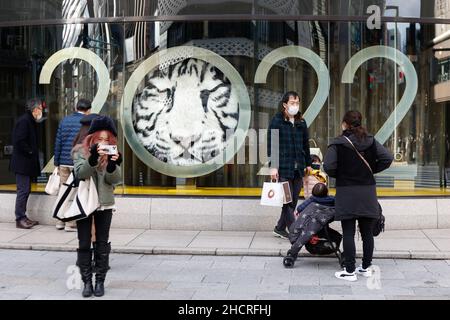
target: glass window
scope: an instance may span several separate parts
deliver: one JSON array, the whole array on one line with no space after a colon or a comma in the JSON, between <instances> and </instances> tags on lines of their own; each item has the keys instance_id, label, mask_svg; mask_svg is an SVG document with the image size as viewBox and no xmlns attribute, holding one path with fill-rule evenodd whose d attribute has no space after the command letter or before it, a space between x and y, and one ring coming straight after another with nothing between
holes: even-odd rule
<instances>
[{"instance_id":1,"label":"glass window","mask_svg":"<svg viewBox=\"0 0 450 320\"><path fill-rule=\"evenodd\" d=\"M258 196L265 177L267 127L270 121L279 110L282 94L291 89L299 93L301 111L306 115L315 109L309 128L311 146L319 148L324 155L331 139L340 134L342 116L350 109L360 110L364 117L364 125L396 156L392 167L377 176L378 189L386 194L428 195L446 193L450 168L450 115L447 111L450 99L450 23L382 22L379 29L368 29L365 21L312 20L318 14L363 16L368 1L346 1L344 7L325 1L292 1L289 8L286 1L243 1L233 7L225 0L208 6L205 1L190 3L172 1L163 4L176 6L170 14L186 14L186 21L177 21L16 26L7 26L3 17L0 34L0 189L12 189L15 179L8 169L11 152L13 123L23 113L26 100L34 95L44 97L48 107L47 120L40 125L41 161L48 171L51 166L56 132L61 118L72 113L79 98L94 99L101 87L110 81L100 112L116 119L119 130L119 148L124 155L123 186L118 193L225 195ZM257 14L304 15L310 18L303 21L242 20L237 21L189 21L189 14L217 14L228 4L227 13L252 13L252 3L256 3ZM396 16L396 5L400 16L417 15L430 18L424 12L434 12L438 18L447 17L446 1L428 2L386 1L383 15ZM97 11L86 8L88 17L111 16L121 8L129 15L162 14L162 2L136 2L134 6L125 1L107 2ZM91 65L78 58L66 60L56 65L49 84L38 84L43 66L53 54L71 47L87 49L98 58L99 63ZM272 52L287 53L286 46L298 46L323 65L319 71L304 59L287 56L271 63L265 83L255 83L255 75ZM64 12L57 2L16 2L43 13L42 18L62 18ZM348 65L358 65L347 84L342 82ZM374 58L357 60L360 54L368 54L377 46L381 46ZM38 179L40 191L47 178L44 172ZM330 88L316 96L329 77ZM227 154L233 143L239 147L237 153ZM207 167L210 159L224 162ZM99 78L98 72L103 66L107 73ZM8 7L18 13L17 6Z\"/></svg>"}]
</instances>

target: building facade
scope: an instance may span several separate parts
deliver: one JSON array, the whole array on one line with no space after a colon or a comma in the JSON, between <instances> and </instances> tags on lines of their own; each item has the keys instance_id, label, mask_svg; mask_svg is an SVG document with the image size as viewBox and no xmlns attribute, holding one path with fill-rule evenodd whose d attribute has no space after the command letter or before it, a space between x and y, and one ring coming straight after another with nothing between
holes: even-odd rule
<instances>
[{"instance_id":1,"label":"building facade","mask_svg":"<svg viewBox=\"0 0 450 320\"><path fill-rule=\"evenodd\" d=\"M119 148L124 156L123 184L116 192L123 195L224 197L257 199L267 172L266 140L269 121L279 109L280 97L288 90L299 91L302 110L308 122L312 147L319 148L324 155L329 141L340 132L342 116L350 109L362 111L365 126L395 154L395 161L390 169L376 176L380 196L397 197L447 196L450 176L450 39L450 0L245 0L241 1L177 0L158 1L146 0L49 0L43 1L18 0L11 2L0 1L0 191L14 191L14 175L8 171L14 121L23 113L26 100L34 96L44 97L48 108L47 120L40 125L41 163L45 170L32 189L41 193L51 167L55 134L59 121L73 110L79 98L94 99L95 111L109 115L116 120L119 128ZM59 57L53 64L49 62L51 57Z\"/></svg>"}]
</instances>

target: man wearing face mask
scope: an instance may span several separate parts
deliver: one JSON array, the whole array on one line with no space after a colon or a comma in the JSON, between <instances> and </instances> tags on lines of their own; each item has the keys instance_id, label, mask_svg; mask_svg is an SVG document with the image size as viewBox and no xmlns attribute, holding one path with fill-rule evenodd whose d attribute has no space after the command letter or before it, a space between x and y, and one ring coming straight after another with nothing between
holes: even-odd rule
<instances>
[{"instance_id":1,"label":"man wearing face mask","mask_svg":"<svg viewBox=\"0 0 450 320\"><path fill-rule=\"evenodd\" d=\"M295 221L294 211L296 207L302 183L302 179L305 169L310 172L311 168L311 160L309 142L309 136L306 123L299 110L300 106L299 95L295 92L291 91L285 93L280 104L280 110L271 121L269 126L267 151L268 153L271 179L281 182L288 181L290 186L292 201L293 202L283 205L280 217L275 227L273 232L275 236L287 239L289 234L286 230ZM278 145L275 145L275 140L272 144L272 134L276 134L276 130L278 130Z\"/></svg>"},{"instance_id":2,"label":"man wearing face mask","mask_svg":"<svg viewBox=\"0 0 450 320\"><path fill-rule=\"evenodd\" d=\"M16 177L17 193L15 208L16 224L16 228L29 229L38 224L38 222L30 220L26 214L26 208L28 199L31 189L31 180L36 178L41 173L39 158L38 135L38 130L37 123L41 122L43 118L43 104L41 99L31 99L27 102L26 109L26 113L17 119L13 133L13 152L10 164L10 171L14 172Z\"/></svg>"}]
</instances>

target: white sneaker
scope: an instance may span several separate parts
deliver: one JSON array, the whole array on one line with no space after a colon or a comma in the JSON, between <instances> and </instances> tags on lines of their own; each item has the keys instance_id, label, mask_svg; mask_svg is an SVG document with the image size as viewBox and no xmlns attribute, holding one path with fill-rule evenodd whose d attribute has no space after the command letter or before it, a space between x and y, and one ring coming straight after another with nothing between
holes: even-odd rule
<instances>
[{"instance_id":1,"label":"white sneaker","mask_svg":"<svg viewBox=\"0 0 450 320\"><path fill-rule=\"evenodd\" d=\"M371 266L365 269L361 267L363 266L361 264L360 266L356 268L356 273L365 277L371 277L373 274L373 270Z\"/></svg>"},{"instance_id":2,"label":"white sneaker","mask_svg":"<svg viewBox=\"0 0 450 320\"><path fill-rule=\"evenodd\" d=\"M55 226L57 230L63 230L65 227L65 223L61 221L57 221Z\"/></svg>"},{"instance_id":3,"label":"white sneaker","mask_svg":"<svg viewBox=\"0 0 450 320\"><path fill-rule=\"evenodd\" d=\"M335 272L335 276L336 278L348 281L353 281L351 282L357 281L357 277L355 272L351 273L348 273L345 269L342 271Z\"/></svg>"}]
</instances>

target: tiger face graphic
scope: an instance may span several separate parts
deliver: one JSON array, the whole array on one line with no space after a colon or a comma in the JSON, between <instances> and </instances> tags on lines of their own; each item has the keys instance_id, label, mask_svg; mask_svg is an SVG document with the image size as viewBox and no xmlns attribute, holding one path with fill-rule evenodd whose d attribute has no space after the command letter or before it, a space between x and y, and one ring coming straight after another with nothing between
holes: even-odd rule
<instances>
[{"instance_id":1,"label":"tiger face graphic","mask_svg":"<svg viewBox=\"0 0 450 320\"><path fill-rule=\"evenodd\" d=\"M134 97L132 113L134 129L141 143L154 157L168 164L179 166L188 166L202 164L212 159L221 153L226 147L227 139L231 137L238 125L239 115L239 104L236 91L230 82L219 69L207 62L193 58L189 58L164 68L155 69L150 73L145 88Z\"/></svg>"}]
</instances>

